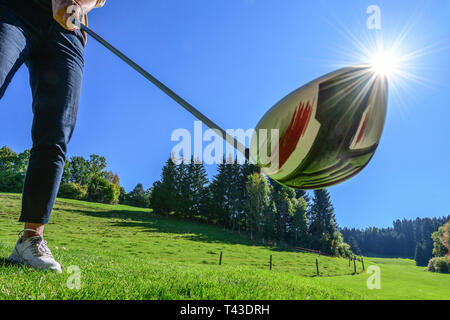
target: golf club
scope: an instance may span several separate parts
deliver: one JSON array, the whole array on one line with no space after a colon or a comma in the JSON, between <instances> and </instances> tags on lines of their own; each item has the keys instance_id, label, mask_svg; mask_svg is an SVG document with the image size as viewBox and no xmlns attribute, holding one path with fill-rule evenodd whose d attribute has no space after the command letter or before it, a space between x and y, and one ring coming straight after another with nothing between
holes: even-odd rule
<instances>
[{"instance_id":1,"label":"golf club","mask_svg":"<svg viewBox=\"0 0 450 320\"><path fill-rule=\"evenodd\" d=\"M246 150L244 155L248 160L248 149L232 136L219 126L203 114L197 109L178 95L165 85L140 66L92 30L86 26L80 23L76 24L84 31L108 49L143 76L151 82L189 112L195 117L203 122L210 128L218 132L229 143L239 150Z\"/></svg>"},{"instance_id":2,"label":"golf club","mask_svg":"<svg viewBox=\"0 0 450 320\"><path fill-rule=\"evenodd\" d=\"M265 114L257 126L249 149L215 123L128 57L88 27L78 22L81 29L104 46L164 92L189 112L219 134L237 150L244 153L245 158L258 165L264 173L279 183L295 189L320 189L340 183L356 175L368 164L377 149L384 125L387 107L388 85L387 77L379 73L369 64L352 66L335 71L317 79L296 90L281 100ZM263 149L268 155L268 162L261 159L260 154ZM279 134L272 140L271 130L276 130ZM269 132L268 136L259 132Z\"/></svg>"}]
</instances>

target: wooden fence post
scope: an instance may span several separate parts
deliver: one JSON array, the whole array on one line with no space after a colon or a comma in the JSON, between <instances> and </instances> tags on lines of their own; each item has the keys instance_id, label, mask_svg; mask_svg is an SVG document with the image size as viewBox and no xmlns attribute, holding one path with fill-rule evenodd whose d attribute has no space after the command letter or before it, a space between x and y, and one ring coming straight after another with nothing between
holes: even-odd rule
<instances>
[{"instance_id":1,"label":"wooden fence post","mask_svg":"<svg viewBox=\"0 0 450 320\"><path fill-rule=\"evenodd\" d=\"M365 270L364 262L363 258L361 258L362 266L363 270Z\"/></svg>"},{"instance_id":2,"label":"wooden fence post","mask_svg":"<svg viewBox=\"0 0 450 320\"><path fill-rule=\"evenodd\" d=\"M319 273L319 265L318 258L316 258L316 266L317 276L321 275Z\"/></svg>"},{"instance_id":3,"label":"wooden fence post","mask_svg":"<svg viewBox=\"0 0 450 320\"><path fill-rule=\"evenodd\" d=\"M356 256L354 259L354 272L356 275Z\"/></svg>"},{"instance_id":4,"label":"wooden fence post","mask_svg":"<svg viewBox=\"0 0 450 320\"><path fill-rule=\"evenodd\" d=\"M222 259L223 253L221 250L220 254L219 265L223 264L222 263Z\"/></svg>"},{"instance_id":5,"label":"wooden fence post","mask_svg":"<svg viewBox=\"0 0 450 320\"><path fill-rule=\"evenodd\" d=\"M349 265L348 265L350 268L351 260L351 256L349 256L349 263L348 261Z\"/></svg>"},{"instance_id":6,"label":"wooden fence post","mask_svg":"<svg viewBox=\"0 0 450 320\"><path fill-rule=\"evenodd\" d=\"M270 255L270 270L272 270L272 255Z\"/></svg>"}]
</instances>

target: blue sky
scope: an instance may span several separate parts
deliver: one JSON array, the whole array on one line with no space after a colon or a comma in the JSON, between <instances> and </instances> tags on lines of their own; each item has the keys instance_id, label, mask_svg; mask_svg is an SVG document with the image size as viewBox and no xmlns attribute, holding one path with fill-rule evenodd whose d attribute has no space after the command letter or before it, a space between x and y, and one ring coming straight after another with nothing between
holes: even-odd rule
<instances>
[{"instance_id":1,"label":"blue sky","mask_svg":"<svg viewBox=\"0 0 450 320\"><path fill-rule=\"evenodd\" d=\"M449 197L450 159L450 86L448 82L450 69L450 1L377 1L219 0L109 1L105 7L90 14L90 26L224 128L252 128L273 104L296 88L347 63L365 62L347 53L358 50L346 35L350 32L364 43L381 34L386 39L396 38L407 25L411 27L401 46L405 51L428 47L425 54L410 63L416 75L426 80L420 82L406 81L395 96L391 95L386 125L379 149L369 166L355 178L330 189L339 225L348 227L389 226L394 219L450 215ZM170 139L172 131L178 128L192 129L194 118L144 79L90 38L86 50L86 64L82 98L76 131L69 147L69 156L99 154L108 158L108 169L118 173L125 188L129 191L140 181L147 189L160 175L160 169L175 144ZM17 74L0 104L0 146L7 145L18 152L30 147L31 101L27 70L24 66ZM378 31L366 29L367 7L374 4L381 8L382 30Z\"/></svg>"}]
</instances>

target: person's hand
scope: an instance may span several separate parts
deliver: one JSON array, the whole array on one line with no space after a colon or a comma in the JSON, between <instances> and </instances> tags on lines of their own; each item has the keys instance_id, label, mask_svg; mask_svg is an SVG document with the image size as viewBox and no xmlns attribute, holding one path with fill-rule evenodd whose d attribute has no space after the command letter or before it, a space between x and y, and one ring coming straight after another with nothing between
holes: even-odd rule
<instances>
[{"instance_id":1,"label":"person's hand","mask_svg":"<svg viewBox=\"0 0 450 320\"><path fill-rule=\"evenodd\" d=\"M98 0L52 0L53 18L64 28L70 31L78 29L77 25L73 23L73 19L80 22L85 14L86 14L94 8Z\"/></svg>"}]
</instances>

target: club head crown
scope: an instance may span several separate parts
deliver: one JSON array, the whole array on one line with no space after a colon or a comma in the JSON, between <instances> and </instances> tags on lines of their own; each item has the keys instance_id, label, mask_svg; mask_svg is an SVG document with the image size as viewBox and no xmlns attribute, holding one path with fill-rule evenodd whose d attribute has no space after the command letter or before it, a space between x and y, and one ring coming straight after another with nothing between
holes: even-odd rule
<instances>
[{"instance_id":1,"label":"club head crown","mask_svg":"<svg viewBox=\"0 0 450 320\"><path fill-rule=\"evenodd\" d=\"M297 189L320 189L340 183L358 174L371 160L378 146L382 133L386 116L388 95L388 82L386 77L377 73L368 65L356 65L334 71L311 82L294 91L280 101L267 112L258 124L251 142L250 155L252 161L260 166L263 173L282 184Z\"/></svg>"}]
</instances>

